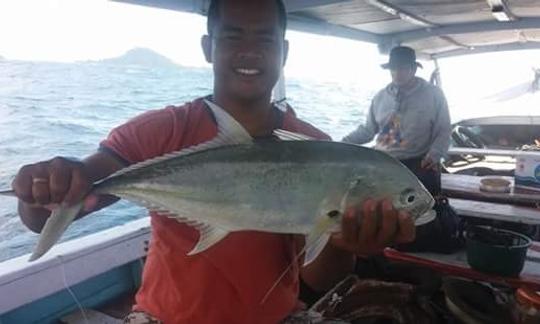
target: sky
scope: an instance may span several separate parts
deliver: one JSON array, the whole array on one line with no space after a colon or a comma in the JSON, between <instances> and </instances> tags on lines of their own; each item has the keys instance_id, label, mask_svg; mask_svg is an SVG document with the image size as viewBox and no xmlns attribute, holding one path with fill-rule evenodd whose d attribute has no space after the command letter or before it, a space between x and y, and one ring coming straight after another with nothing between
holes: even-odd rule
<instances>
[{"instance_id":1,"label":"sky","mask_svg":"<svg viewBox=\"0 0 540 324\"><path fill-rule=\"evenodd\" d=\"M198 15L144 7L102 0L1 0L0 5L0 55L9 59L65 62L113 57L118 56L135 47L146 47L166 56L184 66L209 66L204 60L200 47L200 36L205 33L205 18ZM379 54L375 45L337 38L288 31L287 36L290 43L290 52L285 71L286 76L313 78L351 82L373 87L380 87L389 81L389 74L378 66L388 58ZM444 88L451 100L456 101L488 95L520 83L532 80L532 66L540 67L540 50L523 52L495 53L445 59L440 61ZM428 62L425 69L419 71L420 76L428 78L434 66Z\"/></svg>"},{"instance_id":2,"label":"sky","mask_svg":"<svg viewBox=\"0 0 540 324\"><path fill-rule=\"evenodd\" d=\"M134 47L146 47L154 50L185 66L206 66L200 47L200 38L206 31L205 17L198 15L100 0L1 0L0 5L0 55L10 59L57 61L72 61L103 58L118 56ZM287 36L290 42L290 54L286 72L295 75L304 75L354 78L358 73L344 76L350 69L348 62L355 62L356 58L361 56L370 61L383 62L384 58L379 55L374 45L330 37L316 36L290 31ZM333 54L332 64L328 64L327 56L312 55L321 52ZM372 69L378 70L376 64Z\"/></svg>"}]
</instances>

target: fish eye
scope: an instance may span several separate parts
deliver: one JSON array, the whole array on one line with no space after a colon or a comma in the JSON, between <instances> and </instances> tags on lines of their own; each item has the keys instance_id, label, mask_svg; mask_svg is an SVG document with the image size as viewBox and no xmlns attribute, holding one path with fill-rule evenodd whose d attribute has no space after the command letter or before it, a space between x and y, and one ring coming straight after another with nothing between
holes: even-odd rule
<instances>
[{"instance_id":1,"label":"fish eye","mask_svg":"<svg viewBox=\"0 0 540 324\"><path fill-rule=\"evenodd\" d=\"M401 195L401 199L402 203L406 204L410 204L414 203L416 199L416 195L414 190L412 189L407 189L403 191Z\"/></svg>"},{"instance_id":2,"label":"fish eye","mask_svg":"<svg viewBox=\"0 0 540 324\"><path fill-rule=\"evenodd\" d=\"M333 218L337 217L339 215L339 211L337 210L333 210L327 213L327 215L328 217Z\"/></svg>"}]
</instances>

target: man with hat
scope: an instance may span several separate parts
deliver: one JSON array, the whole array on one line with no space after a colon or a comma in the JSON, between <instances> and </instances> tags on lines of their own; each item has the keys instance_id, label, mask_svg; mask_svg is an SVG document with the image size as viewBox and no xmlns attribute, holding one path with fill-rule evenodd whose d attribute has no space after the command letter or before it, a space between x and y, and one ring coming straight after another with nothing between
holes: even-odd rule
<instances>
[{"instance_id":1,"label":"man with hat","mask_svg":"<svg viewBox=\"0 0 540 324\"><path fill-rule=\"evenodd\" d=\"M360 125L357 129L345 137L342 141L359 144L369 143L376 135L376 148L386 152L397 158L416 174L430 192L434 195L440 194L440 160L447 151L449 146L451 128L447 102L441 89L414 75L418 67L423 68L416 60L416 53L411 47L399 46L391 49L389 62L381 66L385 69L390 69L392 81L388 86L378 92L373 99L365 122Z\"/></svg>"}]
</instances>

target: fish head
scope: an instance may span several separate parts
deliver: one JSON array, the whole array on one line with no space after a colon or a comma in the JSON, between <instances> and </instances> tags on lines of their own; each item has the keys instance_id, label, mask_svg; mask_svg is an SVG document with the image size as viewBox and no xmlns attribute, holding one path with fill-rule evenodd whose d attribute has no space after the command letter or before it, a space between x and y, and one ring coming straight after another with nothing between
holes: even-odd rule
<instances>
[{"instance_id":1,"label":"fish head","mask_svg":"<svg viewBox=\"0 0 540 324\"><path fill-rule=\"evenodd\" d=\"M435 201L430 193L412 172L398 161L393 159L373 166L370 172L354 177L344 200L344 206L343 210L352 205L359 205L368 198L379 200L382 199L390 199L395 209L408 213L413 219L416 226L421 225L429 222L435 218L435 214L433 208Z\"/></svg>"},{"instance_id":2,"label":"fish head","mask_svg":"<svg viewBox=\"0 0 540 324\"><path fill-rule=\"evenodd\" d=\"M433 220L435 215L433 209L435 203L434 199L427 189L418 181L418 184L414 186L410 186L403 188L400 192L396 192L393 197L393 205L395 209L407 212L414 220L416 225L421 225Z\"/></svg>"}]
</instances>

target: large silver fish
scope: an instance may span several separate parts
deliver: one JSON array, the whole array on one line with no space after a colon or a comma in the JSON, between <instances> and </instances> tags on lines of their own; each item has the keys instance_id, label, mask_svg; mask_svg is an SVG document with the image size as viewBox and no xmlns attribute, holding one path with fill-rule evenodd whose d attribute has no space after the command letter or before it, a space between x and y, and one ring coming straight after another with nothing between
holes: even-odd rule
<instances>
[{"instance_id":1,"label":"large silver fish","mask_svg":"<svg viewBox=\"0 0 540 324\"><path fill-rule=\"evenodd\" d=\"M191 148L133 165L116 173L93 186L92 194L111 194L144 206L167 217L172 217L195 227L200 231L200 239L190 254L199 253L217 243L231 232L247 230L280 233L306 234L306 250L305 263L311 262L324 247L332 231L338 230L344 210L369 198L390 197L395 208L409 212L419 225L429 221L434 217L429 213L434 203L433 198L413 174L399 162L385 153L359 146L340 142L295 140L279 141L275 140L255 141L228 114L211 104L218 126L218 135L214 140ZM71 207L62 206L53 212L42 231L38 244L30 260L37 259L51 248L81 209L82 203ZM281 136L288 136L284 131Z\"/></svg>"}]
</instances>

